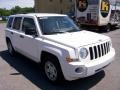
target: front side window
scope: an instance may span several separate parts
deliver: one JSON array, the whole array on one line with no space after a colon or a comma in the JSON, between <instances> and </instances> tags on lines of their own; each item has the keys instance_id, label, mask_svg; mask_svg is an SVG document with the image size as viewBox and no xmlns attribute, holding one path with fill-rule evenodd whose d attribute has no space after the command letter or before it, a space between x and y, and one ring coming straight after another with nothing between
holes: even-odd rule
<instances>
[{"instance_id":1,"label":"front side window","mask_svg":"<svg viewBox=\"0 0 120 90\"><path fill-rule=\"evenodd\" d=\"M58 16L55 16L51 17L40 17L38 18L40 27L41 27L42 31L42 33L47 35L51 34L60 33L68 32L72 32L81 31L79 29L74 23L71 19L66 16L60 16L56 17Z\"/></svg>"},{"instance_id":2,"label":"front side window","mask_svg":"<svg viewBox=\"0 0 120 90\"><path fill-rule=\"evenodd\" d=\"M8 21L7 28L11 28L12 27L13 17L10 17Z\"/></svg>"},{"instance_id":3,"label":"front side window","mask_svg":"<svg viewBox=\"0 0 120 90\"><path fill-rule=\"evenodd\" d=\"M24 33L26 29L31 29L36 30L36 26L34 20L31 18L24 18L22 26L22 30Z\"/></svg>"},{"instance_id":4,"label":"front side window","mask_svg":"<svg viewBox=\"0 0 120 90\"><path fill-rule=\"evenodd\" d=\"M13 25L13 29L17 30L21 29L20 28L22 17L15 17Z\"/></svg>"}]
</instances>

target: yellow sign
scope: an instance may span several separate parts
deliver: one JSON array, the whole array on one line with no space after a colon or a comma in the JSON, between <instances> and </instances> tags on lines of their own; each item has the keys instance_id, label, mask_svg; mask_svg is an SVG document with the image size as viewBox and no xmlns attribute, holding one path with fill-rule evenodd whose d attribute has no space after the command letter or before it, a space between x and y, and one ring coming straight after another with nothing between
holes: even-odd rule
<instances>
[{"instance_id":1,"label":"yellow sign","mask_svg":"<svg viewBox=\"0 0 120 90\"><path fill-rule=\"evenodd\" d=\"M102 11L109 11L109 3L108 2L104 2L103 0L102 5Z\"/></svg>"},{"instance_id":2,"label":"yellow sign","mask_svg":"<svg viewBox=\"0 0 120 90\"><path fill-rule=\"evenodd\" d=\"M109 13L110 8L110 4L109 0L102 0L101 3L101 13L103 17L107 17Z\"/></svg>"}]
</instances>

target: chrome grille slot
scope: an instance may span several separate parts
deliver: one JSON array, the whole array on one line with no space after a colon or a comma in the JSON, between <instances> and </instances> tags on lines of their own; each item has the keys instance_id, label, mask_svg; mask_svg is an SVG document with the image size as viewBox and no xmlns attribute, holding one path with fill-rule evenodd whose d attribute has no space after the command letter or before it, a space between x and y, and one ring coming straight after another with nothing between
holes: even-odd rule
<instances>
[{"instance_id":1,"label":"chrome grille slot","mask_svg":"<svg viewBox=\"0 0 120 90\"><path fill-rule=\"evenodd\" d=\"M102 43L101 45L102 57L104 55L104 51Z\"/></svg>"},{"instance_id":2,"label":"chrome grille slot","mask_svg":"<svg viewBox=\"0 0 120 90\"><path fill-rule=\"evenodd\" d=\"M91 46L89 49L90 54L90 58L91 60L95 58L94 57L93 54L94 56L93 51Z\"/></svg>"},{"instance_id":3,"label":"chrome grille slot","mask_svg":"<svg viewBox=\"0 0 120 90\"><path fill-rule=\"evenodd\" d=\"M103 54L106 54L106 46L104 42L104 51L105 53Z\"/></svg>"},{"instance_id":4,"label":"chrome grille slot","mask_svg":"<svg viewBox=\"0 0 120 90\"><path fill-rule=\"evenodd\" d=\"M108 42L108 53L110 50L110 44Z\"/></svg>"},{"instance_id":5,"label":"chrome grille slot","mask_svg":"<svg viewBox=\"0 0 120 90\"><path fill-rule=\"evenodd\" d=\"M100 45L97 46L98 48L99 57L101 57L101 52Z\"/></svg>"},{"instance_id":6,"label":"chrome grille slot","mask_svg":"<svg viewBox=\"0 0 120 90\"><path fill-rule=\"evenodd\" d=\"M101 57L107 54L110 50L110 44L111 43L107 42L105 43L91 47L89 47L90 56L90 60L97 59L99 57Z\"/></svg>"},{"instance_id":7,"label":"chrome grille slot","mask_svg":"<svg viewBox=\"0 0 120 90\"><path fill-rule=\"evenodd\" d=\"M94 46L94 50L95 60L97 57L97 48L98 47Z\"/></svg>"},{"instance_id":8,"label":"chrome grille slot","mask_svg":"<svg viewBox=\"0 0 120 90\"><path fill-rule=\"evenodd\" d=\"M106 42L107 52L107 54L109 50L108 49L109 46L107 45L110 43Z\"/></svg>"}]
</instances>

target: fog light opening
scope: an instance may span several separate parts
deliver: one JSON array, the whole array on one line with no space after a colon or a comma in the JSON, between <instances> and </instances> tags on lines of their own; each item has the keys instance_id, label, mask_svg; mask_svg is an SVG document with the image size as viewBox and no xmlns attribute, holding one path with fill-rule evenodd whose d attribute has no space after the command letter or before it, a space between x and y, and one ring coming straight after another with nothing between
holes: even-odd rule
<instances>
[{"instance_id":1,"label":"fog light opening","mask_svg":"<svg viewBox=\"0 0 120 90\"><path fill-rule=\"evenodd\" d=\"M79 67L75 69L75 72L78 73L82 73L84 71L83 67Z\"/></svg>"}]
</instances>

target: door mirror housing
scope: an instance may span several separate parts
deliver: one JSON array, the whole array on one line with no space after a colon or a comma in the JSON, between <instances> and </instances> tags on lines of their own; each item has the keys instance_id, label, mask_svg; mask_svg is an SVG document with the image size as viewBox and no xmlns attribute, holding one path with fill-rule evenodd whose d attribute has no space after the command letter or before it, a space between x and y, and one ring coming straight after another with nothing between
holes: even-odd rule
<instances>
[{"instance_id":1,"label":"door mirror housing","mask_svg":"<svg viewBox=\"0 0 120 90\"><path fill-rule=\"evenodd\" d=\"M37 33L35 29L33 28L28 28L26 29L25 30L25 34L28 35L32 35L37 36Z\"/></svg>"}]
</instances>

